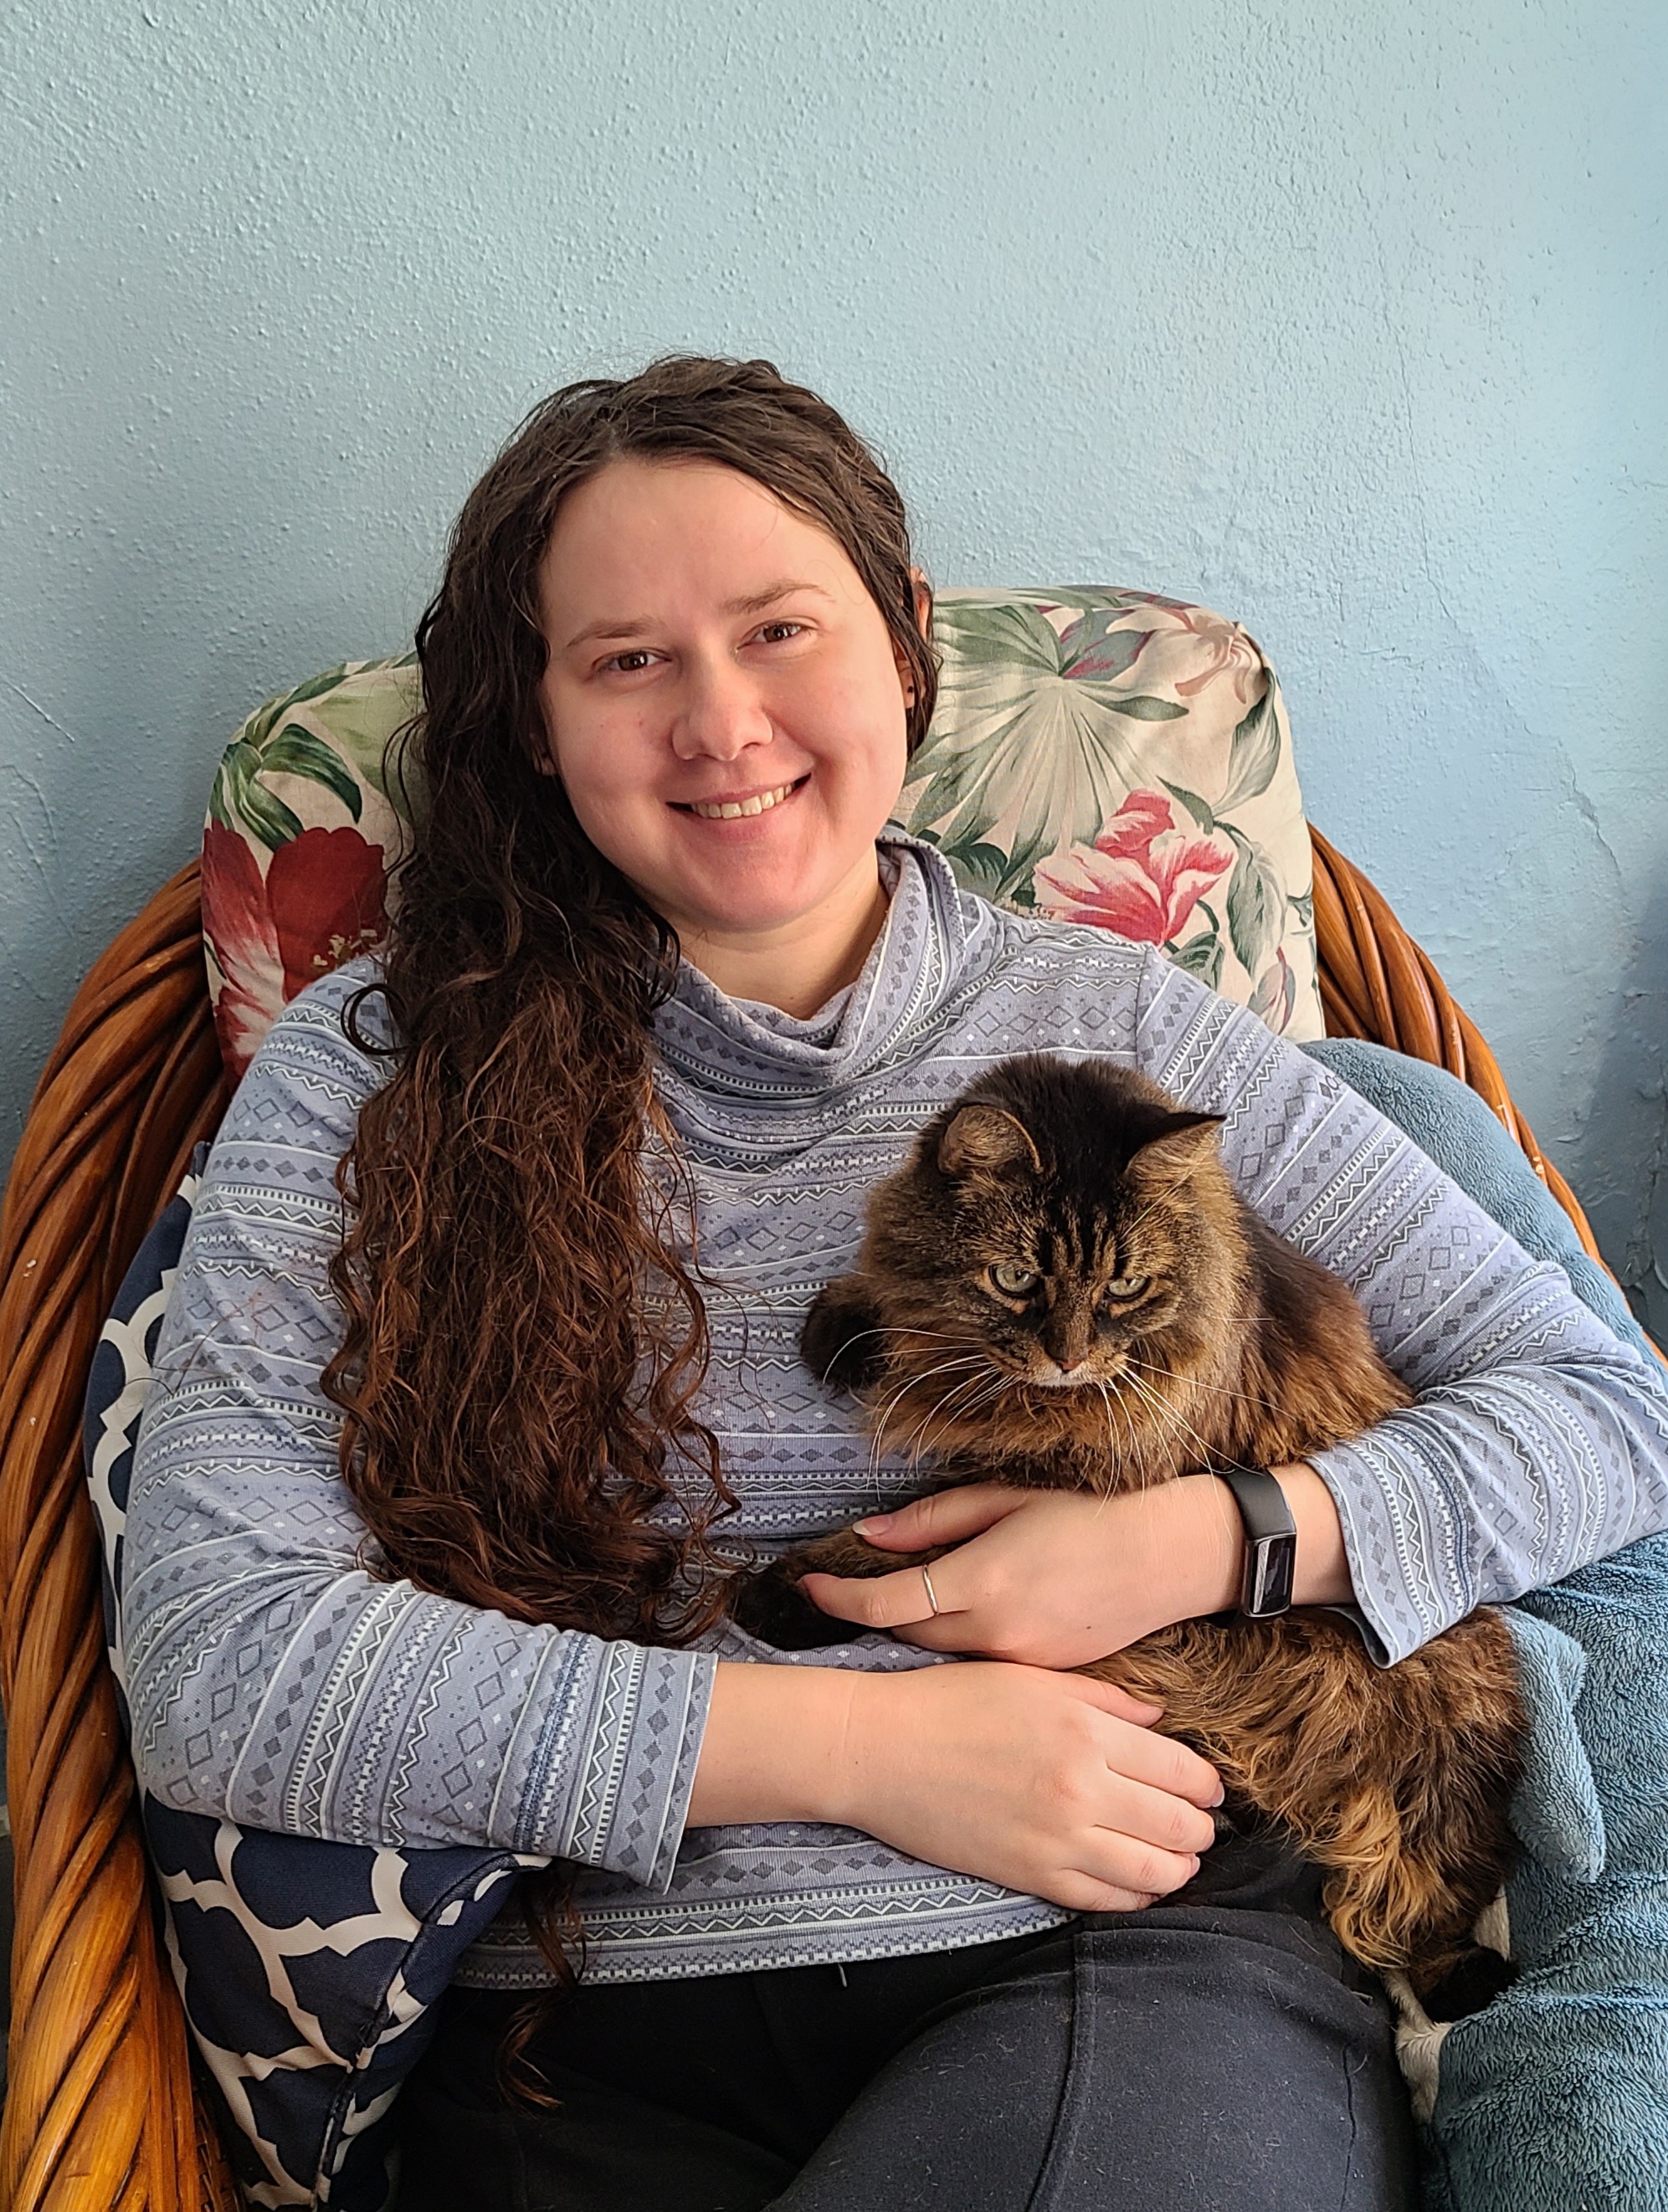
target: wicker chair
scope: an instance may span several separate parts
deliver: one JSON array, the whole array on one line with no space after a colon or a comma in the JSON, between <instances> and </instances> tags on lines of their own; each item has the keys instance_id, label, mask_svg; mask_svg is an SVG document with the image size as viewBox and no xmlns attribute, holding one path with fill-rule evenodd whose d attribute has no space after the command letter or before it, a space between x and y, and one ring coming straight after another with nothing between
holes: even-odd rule
<instances>
[{"instance_id":1,"label":"wicker chair","mask_svg":"<svg viewBox=\"0 0 1668 2212\"><path fill-rule=\"evenodd\" d=\"M0 1567L5 1579L0 1681L10 1726L8 1782L15 1852L16 1923L9 2098L0 2132L0 2208L36 2212L234 2212L239 2201L206 2102L197 2092L183 2014L156 1932L125 1747L103 1643L95 1531L81 1466L80 1414L88 1368L106 1313L132 1255L226 1102L199 938L198 872L194 863L176 875L99 960L77 996L38 1088L0 1218ZM1483 1096L1571 1217L1589 1253L1598 1253L1579 1206L1513 1107L1492 1053L1375 888L1317 833L1313 841L1323 1000L1331 1034L1372 1039L1450 1070Z\"/></svg>"}]
</instances>

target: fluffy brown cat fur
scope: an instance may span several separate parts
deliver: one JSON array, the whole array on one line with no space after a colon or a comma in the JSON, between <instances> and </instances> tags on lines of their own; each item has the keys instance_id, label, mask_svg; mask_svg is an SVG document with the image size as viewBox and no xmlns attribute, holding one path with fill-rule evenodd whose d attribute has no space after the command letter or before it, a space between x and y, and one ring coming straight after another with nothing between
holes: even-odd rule
<instances>
[{"instance_id":1,"label":"fluffy brown cat fur","mask_svg":"<svg viewBox=\"0 0 1668 2212\"><path fill-rule=\"evenodd\" d=\"M1375 1350L1362 1310L1346 1285L1275 1234L1238 1194L1219 1157L1216 1118L1189 1112L1134 1071L1027 1055L995 1066L928 1123L906 1165L872 1191L856 1270L827 1285L808 1314L801 1346L813 1371L862 1394L880 1444L929 1456L947 1480L1119 1493L1221 1465L1276 1467L1349 1439L1412 1399ZM1199 1619L1170 1627L1082 1670L1164 1706L1160 1728L1192 1745L1221 1771L1230 1802L1281 1822L1327 1875L1325 1910L1345 1948L1373 1968L1404 1970L1427 1990L1465 1953L1477 1914L1496 1895L1511 1856L1505 1809L1519 1775L1524 1723L1510 1638L1499 1613L1482 1609L1387 1670L1373 1664L1355 1627L1324 1610L1301 1610L1270 1621ZM879 1576L940 1556L879 1552L849 1531L799 1550L766 1572L737 1607L742 1619L786 1642L785 1613L810 1611L792 1587L805 1571Z\"/></svg>"}]
</instances>

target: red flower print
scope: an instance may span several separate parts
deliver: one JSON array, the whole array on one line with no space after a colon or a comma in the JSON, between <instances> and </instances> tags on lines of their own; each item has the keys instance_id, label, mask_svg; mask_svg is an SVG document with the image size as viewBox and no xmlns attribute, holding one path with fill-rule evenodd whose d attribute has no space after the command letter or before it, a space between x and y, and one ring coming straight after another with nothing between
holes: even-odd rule
<instances>
[{"instance_id":1,"label":"red flower print","mask_svg":"<svg viewBox=\"0 0 1668 2212\"><path fill-rule=\"evenodd\" d=\"M240 1079L261 1039L283 1006L317 977L380 942L386 927L386 876L381 847L370 845L356 829L308 829L276 850L263 879L253 849L239 833L211 821L205 830L202 866L203 928L223 982L216 1006L216 1026L223 1060L234 1080Z\"/></svg>"},{"instance_id":2,"label":"red flower print","mask_svg":"<svg viewBox=\"0 0 1668 2212\"><path fill-rule=\"evenodd\" d=\"M380 943L386 931L387 881L381 847L370 845L356 829L310 828L276 850L268 872L265 890L283 969L283 999L286 1003L310 982Z\"/></svg>"},{"instance_id":3,"label":"red flower print","mask_svg":"<svg viewBox=\"0 0 1668 2212\"><path fill-rule=\"evenodd\" d=\"M283 964L266 902L265 885L252 848L238 832L210 820L205 830L201 866L203 929L214 963L222 979L215 1009L216 1027L223 1061L234 1081L241 1078L262 1036L283 1003Z\"/></svg>"},{"instance_id":4,"label":"red flower print","mask_svg":"<svg viewBox=\"0 0 1668 2212\"><path fill-rule=\"evenodd\" d=\"M1092 847L1075 842L1035 867L1034 879L1038 905L1054 917L1109 928L1133 939L1160 945L1174 942L1188 922L1200 897L1233 868L1236 855L1233 842L1221 832L1207 834L1177 829L1170 799L1153 791L1133 791Z\"/></svg>"}]
</instances>

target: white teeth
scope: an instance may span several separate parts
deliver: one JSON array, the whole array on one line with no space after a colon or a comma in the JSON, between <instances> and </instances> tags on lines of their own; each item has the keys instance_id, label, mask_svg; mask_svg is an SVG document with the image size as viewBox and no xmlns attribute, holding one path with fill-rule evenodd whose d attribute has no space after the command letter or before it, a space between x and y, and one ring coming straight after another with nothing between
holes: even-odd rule
<instances>
[{"instance_id":1,"label":"white teeth","mask_svg":"<svg viewBox=\"0 0 1668 2212\"><path fill-rule=\"evenodd\" d=\"M790 783L761 794L758 794L742 801L715 804L691 803L691 811L702 819L729 819L757 815L773 807L791 793L795 786Z\"/></svg>"}]
</instances>

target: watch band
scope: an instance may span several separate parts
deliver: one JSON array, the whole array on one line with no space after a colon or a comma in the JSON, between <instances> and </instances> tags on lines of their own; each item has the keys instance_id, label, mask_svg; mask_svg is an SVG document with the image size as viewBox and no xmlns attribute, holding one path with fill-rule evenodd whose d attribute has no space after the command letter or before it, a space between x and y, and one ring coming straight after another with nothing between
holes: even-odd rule
<instances>
[{"instance_id":1,"label":"watch band","mask_svg":"<svg viewBox=\"0 0 1668 2212\"><path fill-rule=\"evenodd\" d=\"M1279 1481L1267 1471L1234 1467L1214 1470L1234 1496L1245 1531L1245 1552L1239 1611L1243 1618L1269 1619L1286 1613L1292 1604L1296 1546L1296 1523Z\"/></svg>"}]
</instances>

